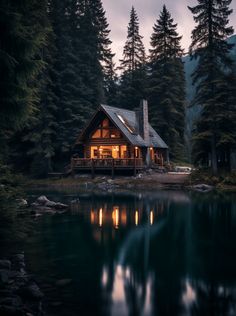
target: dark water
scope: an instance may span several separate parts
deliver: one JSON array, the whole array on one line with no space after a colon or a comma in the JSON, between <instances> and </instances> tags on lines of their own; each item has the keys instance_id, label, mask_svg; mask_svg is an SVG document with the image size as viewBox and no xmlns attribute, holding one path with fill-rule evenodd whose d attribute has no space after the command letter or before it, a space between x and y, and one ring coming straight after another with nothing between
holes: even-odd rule
<instances>
[{"instance_id":1,"label":"dark water","mask_svg":"<svg viewBox=\"0 0 236 316\"><path fill-rule=\"evenodd\" d=\"M236 315L236 196L232 194L198 194L179 192L161 191L156 193L116 195L77 195L81 201L73 207L73 212L69 214L41 217L34 225L34 234L28 241L26 247L26 256L31 270L39 279L46 294L46 301L50 315L95 315L131 316L166 315L202 315ZM51 193L50 198L67 201L72 200L73 196ZM65 278L68 285L60 286L55 283Z\"/></svg>"}]
</instances>

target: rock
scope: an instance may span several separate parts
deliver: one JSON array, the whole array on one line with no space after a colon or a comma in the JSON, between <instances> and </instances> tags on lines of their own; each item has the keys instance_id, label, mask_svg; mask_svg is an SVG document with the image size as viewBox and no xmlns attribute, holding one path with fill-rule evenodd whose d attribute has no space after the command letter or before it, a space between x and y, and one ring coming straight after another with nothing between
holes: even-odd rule
<instances>
[{"instance_id":1,"label":"rock","mask_svg":"<svg viewBox=\"0 0 236 316\"><path fill-rule=\"evenodd\" d=\"M11 261L9 260L0 260L0 269L6 269L10 270L11 268Z\"/></svg>"},{"instance_id":2,"label":"rock","mask_svg":"<svg viewBox=\"0 0 236 316\"><path fill-rule=\"evenodd\" d=\"M0 287L3 286L8 283L9 277L9 271L7 270L1 269L0 272Z\"/></svg>"},{"instance_id":3,"label":"rock","mask_svg":"<svg viewBox=\"0 0 236 316\"><path fill-rule=\"evenodd\" d=\"M39 205L44 205L48 202L49 202L48 198L46 196L42 195L43 196L38 197L36 201L36 203L41 204Z\"/></svg>"},{"instance_id":4,"label":"rock","mask_svg":"<svg viewBox=\"0 0 236 316\"><path fill-rule=\"evenodd\" d=\"M61 203L60 204L59 202L55 204L55 209L64 209L70 207L68 205Z\"/></svg>"},{"instance_id":5,"label":"rock","mask_svg":"<svg viewBox=\"0 0 236 316\"><path fill-rule=\"evenodd\" d=\"M28 205L28 204L27 200L22 198L23 199L18 199L16 200L18 204L18 206L23 207L29 206Z\"/></svg>"},{"instance_id":6,"label":"rock","mask_svg":"<svg viewBox=\"0 0 236 316\"><path fill-rule=\"evenodd\" d=\"M112 184L114 181L115 180L109 179L106 181L110 184Z\"/></svg>"},{"instance_id":7,"label":"rock","mask_svg":"<svg viewBox=\"0 0 236 316\"><path fill-rule=\"evenodd\" d=\"M57 286L65 286L71 283L73 281L70 279L60 279L62 280L58 280L55 284Z\"/></svg>"},{"instance_id":8,"label":"rock","mask_svg":"<svg viewBox=\"0 0 236 316\"><path fill-rule=\"evenodd\" d=\"M35 207L37 211L41 212L50 213L54 214L55 212L54 208L55 209L65 209L69 207L70 206L59 202L55 202L50 200L45 196L44 195L39 197L38 197L36 201L35 202L30 205L34 207Z\"/></svg>"},{"instance_id":9,"label":"rock","mask_svg":"<svg viewBox=\"0 0 236 316\"><path fill-rule=\"evenodd\" d=\"M35 300L41 300L44 296L44 295L38 286L35 282L32 283L26 286L21 288L18 290L18 294L23 297Z\"/></svg>"},{"instance_id":10,"label":"rock","mask_svg":"<svg viewBox=\"0 0 236 316\"><path fill-rule=\"evenodd\" d=\"M56 206L58 204L56 202L48 200L44 205L48 207L52 207L52 208Z\"/></svg>"},{"instance_id":11,"label":"rock","mask_svg":"<svg viewBox=\"0 0 236 316\"><path fill-rule=\"evenodd\" d=\"M198 185L194 185L193 188L195 191L202 192L208 192L213 190L214 188L213 186L205 184L196 184Z\"/></svg>"}]
</instances>

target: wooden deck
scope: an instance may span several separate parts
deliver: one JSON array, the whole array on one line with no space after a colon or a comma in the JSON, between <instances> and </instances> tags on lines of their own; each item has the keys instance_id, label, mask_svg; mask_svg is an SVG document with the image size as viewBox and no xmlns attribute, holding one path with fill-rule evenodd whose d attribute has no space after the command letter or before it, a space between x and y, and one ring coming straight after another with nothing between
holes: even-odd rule
<instances>
[{"instance_id":1,"label":"wooden deck","mask_svg":"<svg viewBox=\"0 0 236 316\"><path fill-rule=\"evenodd\" d=\"M74 171L88 171L92 173L93 176L96 170L100 171L111 170L111 173L113 177L114 175L115 170L119 171L132 170L136 176L136 172L144 168L143 162L141 158L128 158L122 159L104 158L102 159L98 158L94 159L90 158L72 158L71 161L71 169Z\"/></svg>"}]
</instances>

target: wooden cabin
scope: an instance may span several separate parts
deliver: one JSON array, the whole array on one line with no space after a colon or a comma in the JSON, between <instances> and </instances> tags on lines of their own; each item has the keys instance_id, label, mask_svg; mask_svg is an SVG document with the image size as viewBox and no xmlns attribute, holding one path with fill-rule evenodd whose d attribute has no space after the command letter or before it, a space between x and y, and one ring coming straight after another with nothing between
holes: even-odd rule
<instances>
[{"instance_id":1,"label":"wooden cabin","mask_svg":"<svg viewBox=\"0 0 236 316\"><path fill-rule=\"evenodd\" d=\"M98 169L103 170L110 168L114 174L114 170L125 170L129 169L137 171L147 167L162 167L169 161L168 148L166 144L148 122L148 106L146 100L142 100L140 107L137 112L106 105L101 105L77 139L74 150L74 154L71 161L71 166L73 170L90 170L93 172Z\"/></svg>"}]
</instances>

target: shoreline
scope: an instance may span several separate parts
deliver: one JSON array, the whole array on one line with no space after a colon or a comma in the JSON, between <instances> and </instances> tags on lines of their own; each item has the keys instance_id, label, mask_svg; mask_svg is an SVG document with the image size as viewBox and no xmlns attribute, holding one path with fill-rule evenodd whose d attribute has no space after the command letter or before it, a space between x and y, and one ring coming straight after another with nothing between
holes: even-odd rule
<instances>
[{"instance_id":1,"label":"shoreline","mask_svg":"<svg viewBox=\"0 0 236 316\"><path fill-rule=\"evenodd\" d=\"M127 191L131 191L135 190L142 191L169 190L179 190L196 191L195 186L202 185L209 187L209 191L236 192L236 185L229 185L221 183L215 183L207 181L201 181L193 179L191 174L165 174L153 173L151 174L145 174L135 177L122 176L113 178L112 180L110 176L98 175L93 179L88 175L77 175L74 177L55 179L51 178L35 180L36 179L27 179L23 185L25 188L40 189L47 189L64 190L71 189L90 192L95 190L105 192L118 191L122 190Z\"/></svg>"}]
</instances>

